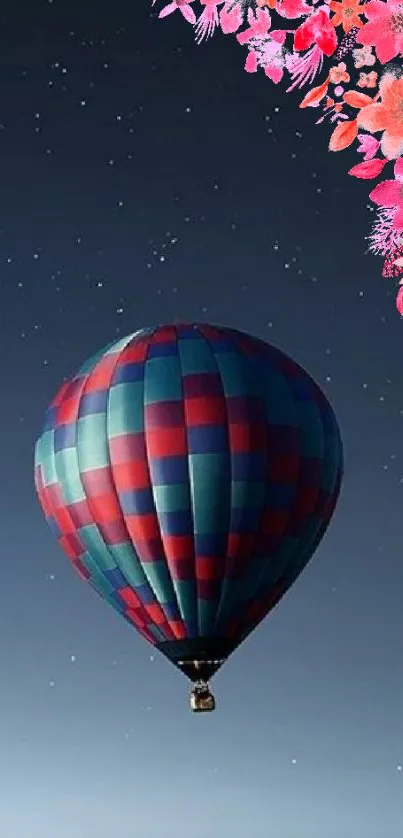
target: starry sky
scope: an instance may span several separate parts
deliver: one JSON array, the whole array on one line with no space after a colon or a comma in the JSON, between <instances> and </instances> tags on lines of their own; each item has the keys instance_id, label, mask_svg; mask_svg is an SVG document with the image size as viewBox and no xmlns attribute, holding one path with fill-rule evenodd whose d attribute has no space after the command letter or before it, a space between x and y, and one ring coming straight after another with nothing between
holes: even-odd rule
<instances>
[{"instance_id":1,"label":"starry sky","mask_svg":"<svg viewBox=\"0 0 403 838\"><path fill-rule=\"evenodd\" d=\"M398 838L403 833L403 565L401 557L401 507L403 495L403 395L401 383L402 323L395 310L393 281L380 279L381 261L364 253L371 220L366 185L347 177L348 156L327 153L327 128L315 127L312 110L298 111L298 97L243 71L244 53L234 39L218 36L200 48L194 44L191 29L177 14L160 22L146 3L132 0L2 0L0 15L0 279L2 526L0 634L1 701L0 833L10 838L240 838ZM313 561L278 608L233 657L216 679L217 713L194 718L187 709L187 681L77 578L44 522L33 488L33 449L48 404L62 380L101 346L142 326L177 320L206 320L238 327L276 344L305 367L325 390L339 418L346 449L345 484L334 520Z\"/></svg>"}]
</instances>

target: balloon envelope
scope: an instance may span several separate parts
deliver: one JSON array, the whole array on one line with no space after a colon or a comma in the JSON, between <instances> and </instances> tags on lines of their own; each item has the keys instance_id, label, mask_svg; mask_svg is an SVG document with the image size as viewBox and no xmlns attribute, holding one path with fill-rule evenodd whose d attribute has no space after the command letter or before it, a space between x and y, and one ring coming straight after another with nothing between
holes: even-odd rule
<instances>
[{"instance_id":1,"label":"balloon envelope","mask_svg":"<svg viewBox=\"0 0 403 838\"><path fill-rule=\"evenodd\" d=\"M78 573L152 644L156 646L192 680L208 679L283 596L308 562L329 524L339 492L342 472L342 445L334 413L322 392L304 370L276 348L232 329L193 324L143 329L103 349L62 386L47 413L44 430L36 446L35 482L40 502L53 532Z\"/></svg>"}]
</instances>

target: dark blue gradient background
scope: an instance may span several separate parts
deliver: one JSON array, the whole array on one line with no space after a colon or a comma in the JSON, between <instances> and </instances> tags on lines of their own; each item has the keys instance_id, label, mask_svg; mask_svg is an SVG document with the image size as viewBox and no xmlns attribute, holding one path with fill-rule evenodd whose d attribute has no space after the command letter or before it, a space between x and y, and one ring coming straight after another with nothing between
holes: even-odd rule
<instances>
[{"instance_id":1,"label":"dark blue gradient background","mask_svg":"<svg viewBox=\"0 0 403 838\"><path fill-rule=\"evenodd\" d=\"M219 37L198 49L180 15L158 22L145 1L3 0L0 15L0 221L1 505L0 666L1 678L0 835L6 838L354 838L399 838L403 833L403 568L401 545L403 462L402 324L395 311L393 282L380 280L380 261L363 255L371 218L367 208L367 186L347 177L350 153L328 154L326 128L315 127L313 111L298 111L298 95L287 96L261 75L250 77L243 71L244 53L234 39ZM174 319L207 320L236 326L275 343L306 367L325 390L338 415L346 446L346 481L335 519L314 560L284 601L215 679L219 708L211 717L192 717L187 708L187 683L77 578L46 527L33 488L33 449L46 407L63 378L102 345L141 326Z\"/></svg>"}]
</instances>

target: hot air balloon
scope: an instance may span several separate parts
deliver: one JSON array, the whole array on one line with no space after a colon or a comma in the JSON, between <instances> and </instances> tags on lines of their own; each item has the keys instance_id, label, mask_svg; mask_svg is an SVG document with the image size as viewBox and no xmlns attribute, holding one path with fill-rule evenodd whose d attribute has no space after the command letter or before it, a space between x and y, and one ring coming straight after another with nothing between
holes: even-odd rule
<instances>
[{"instance_id":1,"label":"hot air balloon","mask_svg":"<svg viewBox=\"0 0 403 838\"><path fill-rule=\"evenodd\" d=\"M109 345L89 360L74 377L64 383L48 409L43 432L36 445L35 484L48 523L77 572L148 641L192 681L191 708L198 712L213 710L216 704L208 683L233 652L282 598L311 558L330 521L338 497L342 474L342 443L333 410L317 385L301 367L273 346L236 330L199 323L145 328Z\"/></svg>"}]
</instances>

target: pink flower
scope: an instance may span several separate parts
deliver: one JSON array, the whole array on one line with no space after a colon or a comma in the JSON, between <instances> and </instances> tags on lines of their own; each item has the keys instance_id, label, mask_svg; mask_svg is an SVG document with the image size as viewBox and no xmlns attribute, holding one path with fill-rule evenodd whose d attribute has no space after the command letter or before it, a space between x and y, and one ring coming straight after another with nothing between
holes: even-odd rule
<instances>
[{"instance_id":1,"label":"pink flower","mask_svg":"<svg viewBox=\"0 0 403 838\"><path fill-rule=\"evenodd\" d=\"M283 77L284 60L282 52L282 48L286 37L286 32L282 30L274 30L269 32L271 25L270 13L265 9L258 8L255 16L250 8L248 12L248 20L250 27L237 35L238 42L242 44L249 44L249 50L245 65L246 72L251 73L257 72L258 66L262 67L267 77L271 79L274 83L278 83Z\"/></svg>"},{"instance_id":2,"label":"pink flower","mask_svg":"<svg viewBox=\"0 0 403 838\"><path fill-rule=\"evenodd\" d=\"M376 71L372 71L368 73L360 72L359 80L356 85L361 88L376 88L377 84L378 75Z\"/></svg>"},{"instance_id":3,"label":"pink flower","mask_svg":"<svg viewBox=\"0 0 403 838\"><path fill-rule=\"evenodd\" d=\"M372 47L365 46L359 49L354 49L353 52L354 64L357 69L366 66L372 66L376 63L376 58L372 51Z\"/></svg>"},{"instance_id":4,"label":"pink flower","mask_svg":"<svg viewBox=\"0 0 403 838\"><path fill-rule=\"evenodd\" d=\"M359 142L358 152L364 154L364 160L366 161L370 160L375 156L378 151L380 146L380 142L376 138L369 134L359 134L357 138Z\"/></svg>"},{"instance_id":5,"label":"pink flower","mask_svg":"<svg viewBox=\"0 0 403 838\"><path fill-rule=\"evenodd\" d=\"M378 59L384 64L403 52L403 3L399 0L388 0L384 2L380 0L371 0L363 9L365 15L369 22L365 24L356 37L357 43L375 47Z\"/></svg>"},{"instance_id":6,"label":"pink flower","mask_svg":"<svg viewBox=\"0 0 403 838\"><path fill-rule=\"evenodd\" d=\"M325 9L320 8L296 29L294 43L294 49L298 52L303 51L316 44L321 51L329 58L337 48L338 43L335 30L329 19L329 14Z\"/></svg>"},{"instance_id":7,"label":"pink flower","mask_svg":"<svg viewBox=\"0 0 403 838\"><path fill-rule=\"evenodd\" d=\"M342 82L350 82L350 76L347 71L347 68L345 62L341 62L336 66L331 67L329 73L329 77L330 81L334 84L338 84Z\"/></svg>"},{"instance_id":8,"label":"pink flower","mask_svg":"<svg viewBox=\"0 0 403 838\"><path fill-rule=\"evenodd\" d=\"M177 10L179 10L183 16L189 23L194 24L196 23L196 16L193 10L190 5L195 0L171 0L173 1L163 8L159 14L159 18L163 18L171 14Z\"/></svg>"},{"instance_id":9,"label":"pink flower","mask_svg":"<svg viewBox=\"0 0 403 838\"><path fill-rule=\"evenodd\" d=\"M403 230L403 158L399 158L396 162L394 168L395 179L380 182L370 194L370 199L379 206L384 207L392 207L395 211L393 217L393 225L394 229Z\"/></svg>"}]
</instances>

